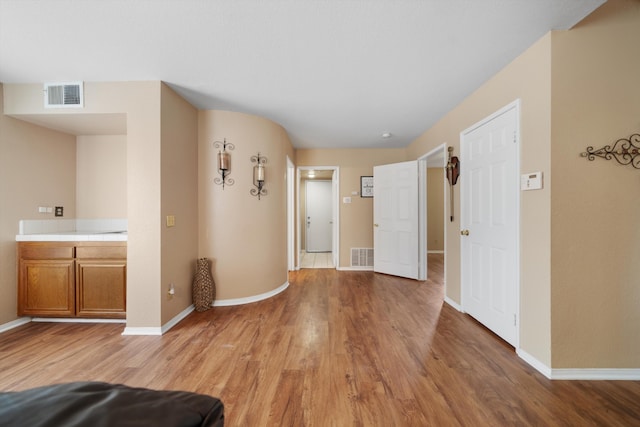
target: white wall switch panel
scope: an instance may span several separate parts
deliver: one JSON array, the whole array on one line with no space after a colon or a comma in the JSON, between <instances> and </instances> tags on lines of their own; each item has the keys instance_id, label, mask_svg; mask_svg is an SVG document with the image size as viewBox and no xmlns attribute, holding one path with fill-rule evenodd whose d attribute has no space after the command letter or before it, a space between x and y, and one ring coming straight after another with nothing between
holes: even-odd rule
<instances>
[{"instance_id":1,"label":"white wall switch panel","mask_svg":"<svg viewBox=\"0 0 640 427\"><path fill-rule=\"evenodd\" d=\"M343 197L343 203L346 204L350 204L351 202L351 197Z\"/></svg>"},{"instance_id":2,"label":"white wall switch panel","mask_svg":"<svg viewBox=\"0 0 640 427\"><path fill-rule=\"evenodd\" d=\"M521 191L533 190L537 190L542 189L543 185L543 177L542 172L538 171L539 172L534 172L521 175Z\"/></svg>"}]
</instances>

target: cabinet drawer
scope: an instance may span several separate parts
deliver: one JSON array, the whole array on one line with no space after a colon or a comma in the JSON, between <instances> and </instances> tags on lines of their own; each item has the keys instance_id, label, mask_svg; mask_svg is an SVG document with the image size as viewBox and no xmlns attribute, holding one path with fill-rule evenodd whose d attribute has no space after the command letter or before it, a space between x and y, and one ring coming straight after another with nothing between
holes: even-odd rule
<instances>
[{"instance_id":1,"label":"cabinet drawer","mask_svg":"<svg viewBox=\"0 0 640 427\"><path fill-rule=\"evenodd\" d=\"M25 259L65 259L74 258L74 246L62 246L58 243L49 245L47 244L23 244L20 245L20 258Z\"/></svg>"},{"instance_id":2,"label":"cabinet drawer","mask_svg":"<svg viewBox=\"0 0 640 427\"><path fill-rule=\"evenodd\" d=\"M80 246L76 247L76 258L81 259L126 259L127 255L127 250L126 246L114 246L99 245L95 246Z\"/></svg>"}]
</instances>

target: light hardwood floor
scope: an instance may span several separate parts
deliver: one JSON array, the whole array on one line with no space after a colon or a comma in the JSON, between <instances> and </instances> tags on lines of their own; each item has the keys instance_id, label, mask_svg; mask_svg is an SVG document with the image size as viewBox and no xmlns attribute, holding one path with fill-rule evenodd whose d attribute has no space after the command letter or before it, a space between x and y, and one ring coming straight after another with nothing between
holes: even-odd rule
<instances>
[{"instance_id":1,"label":"light hardwood floor","mask_svg":"<svg viewBox=\"0 0 640 427\"><path fill-rule=\"evenodd\" d=\"M224 401L227 426L501 426L506 425L559 426L640 426L640 382L606 381L549 381L516 356L514 350L469 317L443 303L441 255L430 255L433 281L419 282L366 272L310 269L292 273L288 290L263 302L234 307L217 307L203 313L193 313L162 337L121 336L122 325L31 323L0 335L0 390L20 390L53 383L84 380L104 381L158 389L186 390L218 396Z\"/></svg>"}]
</instances>

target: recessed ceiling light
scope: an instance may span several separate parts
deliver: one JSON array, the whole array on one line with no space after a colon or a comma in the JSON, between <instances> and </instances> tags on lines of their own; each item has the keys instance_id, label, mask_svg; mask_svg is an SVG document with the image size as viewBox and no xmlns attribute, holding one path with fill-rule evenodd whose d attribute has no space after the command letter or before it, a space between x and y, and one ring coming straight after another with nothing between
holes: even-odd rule
<instances>
[{"instance_id":1,"label":"recessed ceiling light","mask_svg":"<svg viewBox=\"0 0 640 427\"><path fill-rule=\"evenodd\" d=\"M389 138L393 135L391 133L387 132L386 132L381 135L381 137L387 139L385 138Z\"/></svg>"}]
</instances>

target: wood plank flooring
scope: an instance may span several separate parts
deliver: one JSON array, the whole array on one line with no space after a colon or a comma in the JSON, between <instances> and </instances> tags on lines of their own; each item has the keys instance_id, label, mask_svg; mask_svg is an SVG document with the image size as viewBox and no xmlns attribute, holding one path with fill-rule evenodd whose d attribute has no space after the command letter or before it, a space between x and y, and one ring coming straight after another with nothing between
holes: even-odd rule
<instances>
[{"instance_id":1,"label":"wood plank flooring","mask_svg":"<svg viewBox=\"0 0 640 427\"><path fill-rule=\"evenodd\" d=\"M20 390L59 382L95 380L159 389L187 390L219 396L225 404L226 426L498 426L506 425L541 426L640 426L640 381L549 381L515 355L514 350L467 316L443 303L442 270L442 255L430 257L431 281L419 282L366 272L343 272L327 269L310 269L292 273L288 290L266 301L237 307L217 307L203 313L193 313L162 337L121 336L122 324L97 324L30 323L0 335L0 390Z\"/></svg>"}]
</instances>

